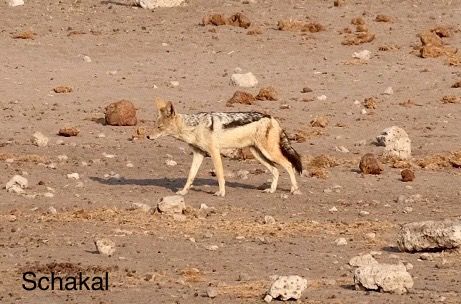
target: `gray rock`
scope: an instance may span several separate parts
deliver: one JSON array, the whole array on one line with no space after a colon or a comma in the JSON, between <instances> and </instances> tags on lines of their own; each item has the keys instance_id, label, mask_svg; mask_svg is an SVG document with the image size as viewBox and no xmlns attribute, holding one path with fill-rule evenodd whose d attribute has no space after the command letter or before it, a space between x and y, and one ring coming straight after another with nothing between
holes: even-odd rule
<instances>
[{"instance_id":1,"label":"gray rock","mask_svg":"<svg viewBox=\"0 0 461 304\"><path fill-rule=\"evenodd\" d=\"M407 133L401 128L396 126L392 126L383 130L380 135L376 136L377 144L385 147L383 155L385 156L396 157L403 160L411 158L411 141Z\"/></svg>"},{"instance_id":2,"label":"gray rock","mask_svg":"<svg viewBox=\"0 0 461 304\"><path fill-rule=\"evenodd\" d=\"M448 249L452 249L461 247L461 219L450 220L449 219L441 221L430 221L416 222L403 225L398 233L397 239L397 243L400 250L410 252L439 249L441 250Z\"/></svg>"},{"instance_id":3,"label":"gray rock","mask_svg":"<svg viewBox=\"0 0 461 304\"><path fill-rule=\"evenodd\" d=\"M357 267L361 267L365 266L374 265L378 264L378 262L376 259L375 260L371 254L366 254L364 255L356 256L350 259L349 264L349 265Z\"/></svg>"},{"instance_id":4,"label":"gray rock","mask_svg":"<svg viewBox=\"0 0 461 304\"><path fill-rule=\"evenodd\" d=\"M258 81L254 75L250 72L249 72L245 74L233 74L231 77L231 81L232 85L242 87L248 88L255 87L258 83Z\"/></svg>"},{"instance_id":5,"label":"gray rock","mask_svg":"<svg viewBox=\"0 0 461 304\"><path fill-rule=\"evenodd\" d=\"M212 287L208 287L206 291L207 295L209 298L213 298L217 297L218 293L216 289L217 288Z\"/></svg>"},{"instance_id":6,"label":"gray rock","mask_svg":"<svg viewBox=\"0 0 461 304\"><path fill-rule=\"evenodd\" d=\"M162 198L158 204L158 209L161 213L170 214L181 214L185 208L186 206L185 207L184 197L180 195L174 195L172 196L167 196Z\"/></svg>"},{"instance_id":7,"label":"gray rock","mask_svg":"<svg viewBox=\"0 0 461 304\"><path fill-rule=\"evenodd\" d=\"M400 294L407 293L412 288L414 283L412 278L403 264L396 265L386 264L377 264L373 265L363 266L356 269L354 273L354 282L357 289L376 290L376 291Z\"/></svg>"},{"instance_id":8,"label":"gray rock","mask_svg":"<svg viewBox=\"0 0 461 304\"><path fill-rule=\"evenodd\" d=\"M24 191L28 186L28 179L20 175L15 175L6 183L5 187L8 192L17 193L23 193Z\"/></svg>"},{"instance_id":9,"label":"gray rock","mask_svg":"<svg viewBox=\"0 0 461 304\"><path fill-rule=\"evenodd\" d=\"M112 240L106 239L99 239L95 241L95 244L98 252L105 255L110 256L115 252L115 244Z\"/></svg>"},{"instance_id":10,"label":"gray rock","mask_svg":"<svg viewBox=\"0 0 461 304\"><path fill-rule=\"evenodd\" d=\"M291 276L277 276L271 286L268 294L273 298L278 298L281 300L286 301L292 299L296 300L300 298L303 292L307 287L307 280L299 276L293 275Z\"/></svg>"},{"instance_id":11,"label":"gray rock","mask_svg":"<svg viewBox=\"0 0 461 304\"><path fill-rule=\"evenodd\" d=\"M32 136L31 141L33 144L39 147L43 147L47 146L47 145L49 141L48 137L44 136L41 132L35 132Z\"/></svg>"}]
</instances>

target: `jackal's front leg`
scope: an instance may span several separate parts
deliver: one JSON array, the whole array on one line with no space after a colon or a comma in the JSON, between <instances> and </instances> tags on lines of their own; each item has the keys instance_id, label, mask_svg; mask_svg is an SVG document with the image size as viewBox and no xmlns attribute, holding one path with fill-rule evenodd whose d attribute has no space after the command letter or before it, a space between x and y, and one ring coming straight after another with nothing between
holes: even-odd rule
<instances>
[{"instance_id":1,"label":"jackal's front leg","mask_svg":"<svg viewBox=\"0 0 461 304\"><path fill-rule=\"evenodd\" d=\"M224 174L221 156L218 148L212 146L209 150L215 169L216 174L218 181L219 187L219 191L213 195L225 197L225 183Z\"/></svg>"},{"instance_id":2,"label":"jackal's front leg","mask_svg":"<svg viewBox=\"0 0 461 304\"><path fill-rule=\"evenodd\" d=\"M182 190L175 192L180 195L184 195L188 193L188 191L191 187L198 171L201 165L204 158L204 156L202 153L194 151L193 154L193 158L192 163L187 180L186 184Z\"/></svg>"}]
</instances>

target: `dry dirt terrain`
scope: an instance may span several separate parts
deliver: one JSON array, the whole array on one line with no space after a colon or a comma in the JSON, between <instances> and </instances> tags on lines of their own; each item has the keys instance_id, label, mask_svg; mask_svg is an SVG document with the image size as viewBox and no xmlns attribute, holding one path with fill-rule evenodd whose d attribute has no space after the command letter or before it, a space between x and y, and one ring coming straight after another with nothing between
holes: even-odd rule
<instances>
[{"instance_id":1,"label":"dry dirt terrain","mask_svg":"<svg viewBox=\"0 0 461 304\"><path fill-rule=\"evenodd\" d=\"M400 225L413 221L451 219L461 216L461 141L461 88L451 87L461 79L461 0L424 1L343 1L336 7L332 1L270 0L245 1L215 0L190 0L185 6L147 10L130 6L130 1L52 0L27 0L25 5L12 8L0 2L0 185L0 303L262 303L274 275L298 275L308 279L308 286L298 303L461 303L461 253L454 251L433 252L421 259L421 253L400 253L395 240ZM211 195L218 189L210 158L205 159L192 191L185 197L187 208L183 218L144 211L132 204L141 203L156 208L159 199L172 194L184 185L192 157L188 146L168 137L154 141L133 137L139 128L152 128L156 117L153 101L156 95L173 101L179 114L206 111L264 111L276 116L293 139L293 146L302 155L306 173L298 178L303 195L289 195L290 184L286 172L281 172L279 188L273 195L260 192L271 176L255 160L224 160L228 190L225 199ZM354 290L353 268L347 264L352 257L371 251L379 262L412 264L413 289L403 295ZM24 291L22 273L26 271L69 274L110 272L110 291ZM385 128L396 125L406 130L412 142L412 160L404 162L385 161L381 175L362 175L358 170L359 159L366 153L382 154L384 148L374 145L375 137ZM277 101L257 100L251 105L236 104L227 108L226 101L239 89L229 83L234 71L252 72L260 82L256 87L243 90L256 95L261 87L273 86L279 95ZM104 125L104 110L111 102L127 98L137 106L138 125L121 127ZM232 14L241 12L251 20L251 27L200 25L203 17L210 13ZM419 34L434 29L444 44L423 59ZM26 177L29 183L23 194L8 193L3 186L16 174ZM97 253L94 240L105 237L115 242L117 251L110 257ZM304 30L278 30L277 21L291 19L313 24ZM49 138L47 146L38 147L30 139L37 130ZM401 182L401 169L411 166L417 178L411 182ZM64 138L56 133L66 126L80 129L78 136ZM370 59L355 59L353 53L369 49ZM356 27L368 27L363 38L355 36ZM209 286L218 293L214 300L206 295ZM59 94L53 89L63 85L72 88ZM326 118L325 124L310 124L317 117ZM348 244L337 246L336 239L345 238ZM275 223L265 223L264 216L273 216ZM365 25L350 22L360 16ZM78 172L78 180L66 176Z\"/></svg>"}]
</instances>

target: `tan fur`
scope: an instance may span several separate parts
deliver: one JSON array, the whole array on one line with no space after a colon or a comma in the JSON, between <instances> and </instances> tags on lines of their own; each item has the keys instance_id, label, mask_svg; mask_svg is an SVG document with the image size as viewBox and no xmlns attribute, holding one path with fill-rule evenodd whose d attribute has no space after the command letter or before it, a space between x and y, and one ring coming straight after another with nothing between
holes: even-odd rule
<instances>
[{"instance_id":1,"label":"tan fur","mask_svg":"<svg viewBox=\"0 0 461 304\"><path fill-rule=\"evenodd\" d=\"M212 129L203 123L192 126L186 124L184 115L175 113L174 108L171 102L159 99L155 99L155 104L158 111L157 130L147 138L154 139L167 135L172 136L191 145L194 153L191 169L185 186L178 194L185 195L192 186L193 181L202 162L204 157L204 152L208 153L212 159L219 185L219 191L214 194L220 196L225 196L225 182L220 149L251 147L252 154L273 174L273 180L270 188L264 191L272 193L276 191L279 173L274 163L282 166L289 174L292 185L291 192L296 194L300 193L297 184L294 170L292 165L282 153L280 147L280 138L282 130L277 120L271 117L265 117L253 122L243 125L231 128L225 128L216 121Z\"/></svg>"}]
</instances>

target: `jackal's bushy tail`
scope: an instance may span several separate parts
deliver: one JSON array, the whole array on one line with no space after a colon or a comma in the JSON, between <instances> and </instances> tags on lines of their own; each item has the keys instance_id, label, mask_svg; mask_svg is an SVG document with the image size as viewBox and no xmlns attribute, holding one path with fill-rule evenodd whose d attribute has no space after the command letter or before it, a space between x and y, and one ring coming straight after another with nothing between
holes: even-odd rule
<instances>
[{"instance_id":1,"label":"jackal's bushy tail","mask_svg":"<svg viewBox=\"0 0 461 304\"><path fill-rule=\"evenodd\" d=\"M282 129L280 136L280 143L279 143L281 151L284 157L288 159L298 173L301 174L303 169L300 155L295 151L290 142L286 133Z\"/></svg>"}]
</instances>

